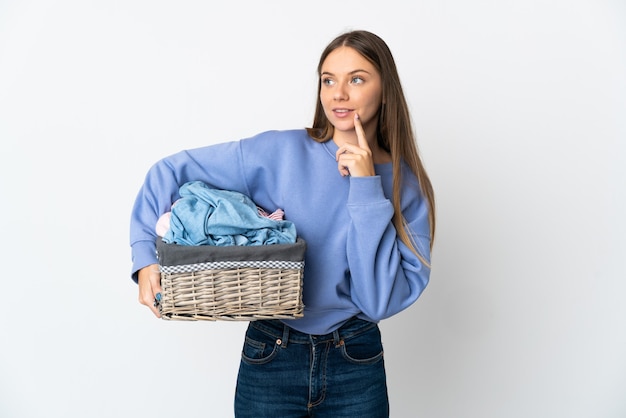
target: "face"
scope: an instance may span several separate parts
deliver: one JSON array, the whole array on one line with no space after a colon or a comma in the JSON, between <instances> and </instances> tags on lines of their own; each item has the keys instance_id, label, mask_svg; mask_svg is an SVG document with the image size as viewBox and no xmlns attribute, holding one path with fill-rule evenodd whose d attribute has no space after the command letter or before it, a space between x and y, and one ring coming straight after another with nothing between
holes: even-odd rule
<instances>
[{"instance_id":1,"label":"face","mask_svg":"<svg viewBox=\"0 0 626 418\"><path fill-rule=\"evenodd\" d=\"M354 136L354 114L357 113L367 133L375 134L378 114L382 98L382 83L380 75L373 65L355 50L349 47L340 47L329 54L322 64L321 73L321 79L320 100L327 118L335 128L335 136L348 134Z\"/></svg>"}]
</instances>

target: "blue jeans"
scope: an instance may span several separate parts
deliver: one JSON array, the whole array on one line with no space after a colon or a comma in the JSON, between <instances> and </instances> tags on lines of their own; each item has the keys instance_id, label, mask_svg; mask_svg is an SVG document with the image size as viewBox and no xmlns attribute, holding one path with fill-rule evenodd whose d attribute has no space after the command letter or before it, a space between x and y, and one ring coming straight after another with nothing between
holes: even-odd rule
<instances>
[{"instance_id":1,"label":"blue jeans","mask_svg":"<svg viewBox=\"0 0 626 418\"><path fill-rule=\"evenodd\" d=\"M239 418L252 417L256 418L269 417L289 418L294 417L343 417L376 418L389 416L389 406L380 330L375 323L353 318L336 331L326 335L311 335L299 332L275 320L251 322L247 329L238 376L235 400L235 416Z\"/></svg>"}]
</instances>

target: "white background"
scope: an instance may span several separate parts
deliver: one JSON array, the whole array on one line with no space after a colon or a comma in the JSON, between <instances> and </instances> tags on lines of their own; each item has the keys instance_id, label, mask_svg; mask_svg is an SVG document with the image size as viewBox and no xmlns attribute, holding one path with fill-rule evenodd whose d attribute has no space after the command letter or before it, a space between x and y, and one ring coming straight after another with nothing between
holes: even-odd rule
<instances>
[{"instance_id":1,"label":"white background","mask_svg":"<svg viewBox=\"0 0 626 418\"><path fill-rule=\"evenodd\" d=\"M565 0L271 1L170 1L0 0L0 228L2 232L0 306L0 417L230 417L244 323L187 323L159 321L137 302L137 287L129 278L128 222L132 203L148 167L159 158L179 150L248 136L266 130L309 126L314 111L317 60L325 44L345 29L368 29L385 38L394 53L411 108L421 149L438 197L438 228L431 284L414 307L382 323L393 417L443 418L622 418L626 416L626 88L626 3L616 0Z\"/></svg>"}]
</instances>

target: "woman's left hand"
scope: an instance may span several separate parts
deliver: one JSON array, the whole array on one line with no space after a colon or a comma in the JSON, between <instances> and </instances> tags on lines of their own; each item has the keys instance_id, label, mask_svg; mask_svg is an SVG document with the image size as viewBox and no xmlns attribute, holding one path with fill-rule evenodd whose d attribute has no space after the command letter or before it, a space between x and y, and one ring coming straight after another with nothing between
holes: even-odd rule
<instances>
[{"instance_id":1,"label":"woman's left hand","mask_svg":"<svg viewBox=\"0 0 626 418\"><path fill-rule=\"evenodd\" d=\"M338 170L343 177L349 175L354 177L369 176L375 175L372 153L366 138L365 133L358 114L355 113L354 122L358 143L357 145L348 143L344 143L337 151L336 155L336 159L338 163Z\"/></svg>"}]
</instances>

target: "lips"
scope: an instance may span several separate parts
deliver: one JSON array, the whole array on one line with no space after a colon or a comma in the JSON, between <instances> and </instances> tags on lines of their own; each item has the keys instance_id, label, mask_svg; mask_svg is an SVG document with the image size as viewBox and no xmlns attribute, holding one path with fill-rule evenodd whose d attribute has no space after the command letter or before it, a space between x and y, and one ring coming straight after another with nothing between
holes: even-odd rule
<instances>
[{"instance_id":1,"label":"lips","mask_svg":"<svg viewBox=\"0 0 626 418\"><path fill-rule=\"evenodd\" d=\"M337 109L333 109L333 113L336 117L341 118L342 118L346 117L350 115L352 111L351 109L339 108L335 108Z\"/></svg>"}]
</instances>

